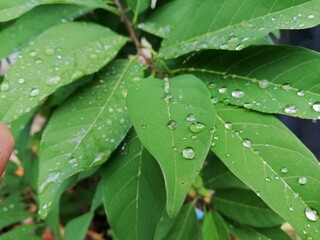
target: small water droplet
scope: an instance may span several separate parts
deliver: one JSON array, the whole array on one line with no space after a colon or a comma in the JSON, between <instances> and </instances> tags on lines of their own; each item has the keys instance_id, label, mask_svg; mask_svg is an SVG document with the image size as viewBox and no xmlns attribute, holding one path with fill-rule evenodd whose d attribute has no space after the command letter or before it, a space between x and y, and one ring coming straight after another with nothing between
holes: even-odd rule
<instances>
[{"instance_id":1,"label":"small water droplet","mask_svg":"<svg viewBox=\"0 0 320 240\"><path fill-rule=\"evenodd\" d=\"M177 122L174 120L169 120L167 124L168 128L172 130L176 129L177 127Z\"/></svg>"},{"instance_id":2,"label":"small water droplet","mask_svg":"<svg viewBox=\"0 0 320 240\"><path fill-rule=\"evenodd\" d=\"M309 14L311 15L308 15L308 19L314 19L315 16L313 14Z\"/></svg>"},{"instance_id":3,"label":"small water droplet","mask_svg":"<svg viewBox=\"0 0 320 240\"><path fill-rule=\"evenodd\" d=\"M320 112L320 102L315 102L312 106L313 110L316 112Z\"/></svg>"},{"instance_id":4,"label":"small water droplet","mask_svg":"<svg viewBox=\"0 0 320 240\"><path fill-rule=\"evenodd\" d=\"M232 97L237 98L239 99L244 97L245 93L244 95L244 92L238 89L236 89L236 90L232 92Z\"/></svg>"},{"instance_id":5,"label":"small water droplet","mask_svg":"<svg viewBox=\"0 0 320 240\"><path fill-rule=\"evenodd\" d=\"M40 91L38 88L33 88L30 93L30 96L34 97L38 95L39 95Z\"/></svg>"},{"instance_id":6,"label":"small water droplet","mask_svg":"<svg viewBox=\"0 0 320 240\"><path fill-rule=\"evenodd\" d=\"M168 105L170 103L173 97L172 97L171 93L165 93L163 97L163 99Z\"/></svg>"},{"instance_id":7,"label":"small water droplet","mask_svg":"<svg viewBox=\"0 0 320 240\"><path fill-rule=\"evenodd\" d=\"M269 81L265 79L260 81L259 82L259 87L263 89L267 88L269 85Z\"/></svg>"},{"instance_id":8,"label":"small water droplet","mask_svg":"<svg viewBox=\"0 0 320 240\"><path fill-rule=\"evenodd\" d=\"M253 145L252 144L251 140L247 139L243 139L243 146L249 148Z\"/></svg>"},{"instance_id":9,"label":"small water droplet","mask_svg":"<svg viewBox=\"0 0 320 240\"><path fill-rule=\"evenodd\" d=\"M307 184L307 177L303 176L298 179L299 184L303 185Z\"/></svg>"},{"instance_id":10,"label":"small water droplet","mask_svg":"<svg viewBox=\"0 0 320 240\"><path fill-rule=\"evenodd\" d=\"M306 216L308 220L315 222L315 221L319 220L318 212L314 209L307 207L305 210L305 216Z\"/></svg>"},{"instance_id":11,"label":"small water droplet","mask_svg":"<svg viewBox=\"0 0 320 240\"><path fill-rule=\"evenodd\" d=\"M281 169L282 174L283 173L287 173L288 172L288 168L284 167Z\"/></svg>"},{"instance_id":12,"label":"small water droplet","mask_svg":"<svg viewBox=\"0 0 320 240\"><path fill-rule=\"evenodd\" d=\"M282 85L282 89L287 91L291 89L291 85L289 83L285 83Z\"/></svg>"},{"instance_id":13,"label":"small water droplet","mask_svg":"<svg viewBox=\"0 0 320 240\"><path fill-rule=\"evenodd\" d=\"M47 80L47 84L50 85L57 85L60 81L61 80L60 76L53 76L55 77L51 77Z\"/></svg>"},{"instance_id":14,"label":"small water droplet","mask_svg":"<svg viewBox=\"0 0 320 240\"><path fill-rule=\"evenodd\" d=\"M196 119L195 115L191 113L192 114L188 114L186 118L186 121L191 122L195 121Z\"/></svg>"},{"instance_id":15,"label":"small water droplet","mask_svg":"<svg viewBox=\"0 0 320 240\"><path fill-rule=\"evenodd\" d=\"M37 56L37 52L35 51L30 51L29 54L30 57L34 57Z\"/></svg>"},{"instance_id":16,"label":"small water droplet","mask_svg":"<svg viewBox=\"0 0 320 240\"><path fill-rule=\"evenodd\" d=\"M49 56L50 56L54 55L55 51L54 53L54 49L50 48L46 48L45 50L45 54Z\"/></svg>"},{"instance_id":17,"label":"small water droplet","mask_svg":"<svg viewBox=\"0 0 320 240\"><path fill-rule=\"evenodd\" d=\"M217 130L216 126L214 126L210 129L210 133L213 134L217 131Z\"/></svg>"},{"instance_id":18,"label":"small water droplet","mask_svg":"<svg viewBox=\"0 0 320 240\"><path fill-rule=\"evenodd\" d=\"M297 113L297 109L296 106L292 105L287 105L284 110L284 112L290 115L293 114Z\"/></svg>"},{"instance_id":19,"label":"small water droplet","mask_svg":"<svg viewBox=\"0 0 320 240\"><path fill-rule=\"evenodd\" d=\"M215 88L217 86L215 82L211 82L208 84L208 88L211 89Z\"/></svg>"},{"instance_id":20,"label":"small water droplet","mask_svg":"<svg viewBox=\"0 0 320 240\"><path fill-rule=\"evenodd\" d=\"M293 212L295 208L293 207L295 206L291 205L289 207L289 211Z\"/></svg>"},{"instance_id":21,"label":"small water droplet","mask_svg":"<svg viewBox=\"0 0 320 240\"><path fill-rule=\"evenodd\" d=\"M297 95L300 96L304 96L305 95L305 91L303 90L299 90L298 92L297 90Z\"/></svg>"},{"instance_id":22,"label":"small water droplet","mask_svg":"<svg viewBox=\"0 0 320 240\"><path fill-rule=\"evenodd\" d=\"M36 64L41 64L42 63L42 59L40 58L36 58L35 61Z\"/></svg>"},{"instance_id":23,"label":"small water droplet","mask_svg":"<svg viewBox=\"0 0 320 240\"><path fill-rule=\"evenodd\" d=\"M224 125L225 128L230 130L231 128L232 130L232 124L230 122L226 122Z\"/></svg>"},{"instance_id":24,"label":"small water droplet","mask_svg":"<svg viewBox=\"0 0 320 240\"><path fill-rule=\"evenodd\" d=\"M214 97L211 98L211 103L216 104L219 102L219 99Z\"/></svg>"},{"instance_id":25,"label":"small water droplet","mask_svg":"<svg viewBox=\"0 0 320 240\"><path fill-rule=\"evenodd\" d=\"M2 83L0 87L1 92L5 92L9 90L10 88L10 86L8 82L6 81L2 82Z\"/></svg>"},{"instance_id":26,"label":"small water droplet","mask_svg":"<svg viewBox=\"0 0 320 240\"><path fill-rule=\"evenodd\" d=\"M182 152L182 154L183 158L187 159L191 159L190 160L194 158L195 157L195 153L193 148L189 147L185 148Z\"/></svg>"},{"instance_id":27,"label":"small water droplet","mask_svg":"<svg viewBox=\"0 0 320 240\"><path fill-rule=\"evenodd\" d=\"M222 87L219 89L219 93L223 94L227 93L228 90L227 87Z\"/></svg>"},{"instance_id":28,"label":"small water droplet","mask_svg":"<svg viewBox=\"0 0 320 240\"><path fill-rule=\"evenodd\" d=\"M21 84L25 83L25 79L23 78L19 78L18 81L19 84Z\"/></svg>"},{"instance_id":29,"label":"small water droplet","mask_svg":"<svg viewBox=\"0 0 320 240\"><path fill-rule=\"evenodd\" d=\"M197 123L192 123L189 127L190 130L195 133L199 133L203 131L204 131L205 127L205 126L204 124L200 122L195 122Z\"/></svg>"},{"instance_id":30,"label":"small water droplet","mask_svg":"<svg viewBox=\"0 0 320 240\"><path fill-rule=\"evenodd\" d=\"M220 44L220 49L224 50L227 49L228 49L228 45L226 44L222 44L221 46Z\"/></svg>"},{"instance_id":31,"label":"small water droplet","mask_svg":"<svg viewBox=\"0 0 320 240\"><path fill-rule=\"evenodd\" d=\"M243 108L250 109L252 108L252 103L248 102L246 102L246 104L245 102L243 106L245 107Z\"/></svg>"}]
</instances>

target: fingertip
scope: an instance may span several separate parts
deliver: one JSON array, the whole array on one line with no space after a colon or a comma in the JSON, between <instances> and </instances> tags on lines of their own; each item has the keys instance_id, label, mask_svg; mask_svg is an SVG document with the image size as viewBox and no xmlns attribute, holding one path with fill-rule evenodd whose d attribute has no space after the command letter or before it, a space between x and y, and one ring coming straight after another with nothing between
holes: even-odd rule
<instances>
[{"instance_id":1,"label":"fingertip","mask_svg":"<svg viewBox=\"0 0 320 240\"><path fill-rule=\"evenodd\" d=\"M1 177L7 163L12 153L14 145L14 139L8 127L4 125L4 124L0 122L0 177Z\"/></svg>"}]
</instances>

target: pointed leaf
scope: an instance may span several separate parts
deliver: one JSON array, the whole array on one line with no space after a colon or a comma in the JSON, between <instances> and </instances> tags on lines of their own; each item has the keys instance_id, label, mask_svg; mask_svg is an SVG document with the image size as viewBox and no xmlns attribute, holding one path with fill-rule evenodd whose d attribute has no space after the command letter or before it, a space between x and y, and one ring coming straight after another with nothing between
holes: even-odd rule
<instances>
[{"instance_id":1,"label":"pointed leaf","mask_svg":"<svg viewBox=\"0 0 320 240\"><path fill-rule=\"evenodd\" d=\"M0 235L0 240L8 240L21 239L36 240L40 240L43 239L37 236L34 236L33 232L38 228L38 226L33 224L25 224L15 227L4 233Z\"/></svg>"},{"instance_id":2,"label":"pointed leaf","mask_svg":"<svg viewBox=\"0 0 320 240\"><path fill-rule=\"evenodd\" d=\"M224 191L219 191L214 195L213 199L213 203L217 210L229 218L237 221L242 224L249 225L255 227L270 227L279 225L285 222L284 220L271 210L255 193L250 190L240 189L229 189Z\"/></svg>"},{"instance_id":3,"label":"pointed leaf","mask_svg":"<svg viewBox=\"0 0 320 240\"><path fill-rule=\"evenodd\" d=\"M217 212L207 212L203 222L202 229L202 240L228 240L230 239L229 235L229 231L227 226L220 214Z\"/></svg>"},{"instance_id":4,"label":"pointed leaf","mask_svg":"<svg viewBox=\"0 0 320 240\"><path fill-rule=\"evenodd\" d=\"M81 90L73 95L66 103L53 114L43 134L40 150L40 156L38 186L40 205L50 203L55 195L56 190L64 180L78 172L89 169L102 164L119 144L126 134L130 127L130 123L125 107L126 81L128 85L132 79L138 79L142 77L143 73L139 64L133 60L120 60L114 62L103 72L99 75L97 81L89 87L85 87ZM41 209L40 215L45 216L49 208Z\"/></svg>"},{"instance_id":5,"label":"pointed leaf","mask_svg":"<svg viewBox=\"0 0 320 240\"><path fill-rule=\"evenodd\" d=\"M4 22L7 21L12 20L19 17L26 12L39 5L44 4L58 4L62 3L67 4L74 4L88 7L97 8L104 8L106 9L111 8L105 4L104 4L102 0L89 0L91 1L83 0L16 0L12 1L4 0L0 0L0 22Z\"/></svg>"},{"instance_id":6,"label":"pointed leaf","mask_svg":"<svg viewBox=\"0 0 320 240\"><path fill-rule=\"evenodd\" d=\"M230 232L235 236L237 240L270 240L270 238L264 235L257 230L249 227L243 226L238 226L230 225Z\"/></svg>"},{"instance_id":7,"label":"pointed leaf","mask_svg":"<svg viewBox=\"0 0 320 240\"><path fill-rule=\"evenodd\" d=\"M78 6L72 5L49 5L45 6L40 6L32 10L21 17L16 21L12 24L4 29L0 32L0 36L2 43L0 46L0 58L6 57L18 50L22 47L26 45L33 39L48 28L52 26L60 23L64 21L69 21L90 11L92 8ZM32 25L32 28L29 27Z\"/></svg>"},{"instance_id":8,"label":"pointed leaf","mask_svg":"<svg viewBox=\"0 0 320 240\"><path fill-rule=\"evenodd\" d=\"M214 109L210 104L210 98L209 93L205 85L198 79L190 75L182 75L169 80L153 79L144 79L137 88L129 89L127 100L127 104L130 118L142 143L147 149L158 161L164 176L167 194L167 211L170 216L176 216L194 179L200 170L207 154L211 139L211 135L210 131L213 126L215 118Z\"/></svg>"},{"instance_id":9,"label":"pointed leaf","mask_svg":"<svg viewBox=\"0 0 320 240\"><path fill-rule=\"evenodd\" d=\"M319 179L320 171L320 167L317 161L310 151L278 120L272 116L268 116L255 112L249 112L245 110L217 104L217 135L219 137L213 150L217 155L231 171L251 188L255 191L258 196L277 213L287 221L303 236L307 232L308 236L316 239L319 233L320 225L317 213L310 208L320 211L320 202L315 199L320 199L320 192L314 190L320 188L320 183Z\"/></svg>"},{"instance_id":10,"label":"pointed leaf","mask_svg":"<svg viewBox=\"0 0 320 240\"><path fill-rule=\"evenodd\" d=\"M123 37L118 35L106 28L92 23L74 23L66 23L54 26L42 34L26 48L22 52L20 57L8 71L4 81L0 87L2 91L0 94L1 103L0 114L0 119L6 123L8 123L29 111L57 89L62 86L68 84L84 75L90 74L97 71L114 57L127 40Z\"/></svg>"},{"instance_id":11,"label":"pointed leaf","mask_svg":"<svg viewBox=\"0 0 320 240\"><path fill-rule=\"evenodd\" d=\"M319 85L320 63L320 54L309 50L295 47L275 46L261 46L257 47L251 47L239 52L209 51L198 54L186 61L182 60L183 67L172 71L178 73L182 72L191 73L206 82L210 90L213 102L222 101L263 112L284 114L304 118L315 119L320 116L320 89Z\"/></svg>"},{"instance_id":12,"label":"pointed leaf","mask_svg":"<svg viewBox=\"0 0 320 240\"><path fill-rule=\"evenodd\" d=\"M239 4L235 4L233 0L225 0L215 1L209 0L199 1L179 0L180 7L187 8L183 5L189 6L183 17L183 21L179 22L171 33L165 39L160 50L160 55L165 58L173 58L190 52L195 50L206 49L217 49L240 50L267 34L277 29L300 29L312 27L319 24L320 15L318 13L320 10L320 2L316 0L287 1L267 0L263 1L258 4L255 0L247 0L243 1Z\"/></svg>"},{"instance_id":13,"label":"pointed leaf","mask_svg":"<svg viewBox=\"0 0 320 240\"><path fill-rule=\"evenodd\" d=\"M135 133L131 133L122 149L106 167L105 171L103 171L104 185L104 203L109 223L115 235L122 240L129 239L127 240L151 239L151 236L154 236L156 228L165 207L165 190L164 183L161 171L155 159L143 147Z\"/></svg>"}]
</instances>

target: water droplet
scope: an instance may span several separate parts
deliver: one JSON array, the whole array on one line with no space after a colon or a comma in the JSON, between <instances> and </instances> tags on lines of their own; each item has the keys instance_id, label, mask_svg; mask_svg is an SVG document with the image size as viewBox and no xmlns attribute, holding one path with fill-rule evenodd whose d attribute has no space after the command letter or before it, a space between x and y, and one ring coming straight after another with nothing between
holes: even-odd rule
<instances>
[{"instance_id":1,"label":"water droplet","mask_svg":"<svg viewBox=\"0 0 320 240\"><path fill-rule=\"evenodd\" d=\"M211 82L208 84L208 88L211 89L215 88L216 87L216 83L215 82Z\"/></svg>"},{"instance_id":2,"label":"water droplet","mask_svg":"<svg viewBox=\"0 0 320 240\"><path fill-rule=\"evenodd\" d=\"M284 112L291 115L292 114L293 114L297 113L297 109L296 106L292 105L287 105L284 110Z\"/></svg>"},{"instance_id":3,"label":"water droplet","mask_svg":"<svg viewBox=\"0 0 320 240\"><path fill-rule=\"evenodd\" d=\"M186 121L191 122L195 121L196 119L195 115L193 114L188 114L186 118Z\"/></svg>"},{"instance_id":4,"label":"water droplet","mask_svg":"<svg viewBox=\"0 0 320 240\"><path fill-rule=\"evenodd\" d=\"M29 54L30 57L34 57L37 56L37 52L35 51L30 51Z\"/></svg>"},{"instance_id":5,"label":"water droplet","mask_svg":"<svg viewBox=\"0 0 320 240\"><path fill-rule=\"evenodd\" d=\"M47 80L47 84L50 85L54 85L58 84L61 79L60 76L55 76L53 77L52 77Z\"/></svg>"},{"instance_id":6,"label":"water droplet","mask_svg":"<svg viewBox=\"0 0 320 240\"><path fill-rule=\"evenodd\" d=\"M306 216L308 220L315 222L315 221L319 220L318 212L314 209L307 207L305 210L305 216Z\"/></svg>"},{"instance_id":7,"label":"water droplet","mask_svg":"<svg viewBox=\"0 0 320 240\"><path fill-rule=\"evenodd\" d=\"M220 44L220 49L224 50L227 49L228 49L228 45L226 44L222 44L221 46Z\"/></svg>"},{"instance_id":8,"label":"water droplet","mask_svg":"<svg viewBox=\"0 0 320 240\"><path fill-rule=\"evenodd\" d=\"M45 54L49 56L50 56L54 55L55 51L54 53L54 49L50 48L46 48L45 50Z\"/></svg>"},{"instance_id":9,"label":"water droplet","mask_svg":"<svg viewBox=\"0 0 320 240\"><path fill-rule=\"evenodd\" d=\"M1 92L5 92L9 90L10 86L8 82L6 81L2 82L2 83L0 87Z\"/></svg>"},{"instance_id":10,"label":"water droplet","mask_svg":"<svg viewBox=\"0 0 320 240\"><path fill-rule=\"evenodd\" d=\"M232 35L232 37L231 35L227 41L229 42L227 43L232 43L238 41L238 38L237 37Z\"/></svg>"},{"instance_id":11,"label":"water droplet","mask_svg":"<svg viewBox=\"0 0 320 240\"><path fill-rule=\"evenodd\" d=\"M36 64L38 64L42 63L42 59L40 58L36 58L35 61Z\"/></svg>"},{"instance_id":12,"label":"water droplet","mask_svg":"<svg viewBox=\"0 0 320 240\"><path fill-rule=\"evenodd\" d=\"M174 120L169 120L167 124L168 128L172 130L176 129L177 127L177 122Z\"/></svg>"},{"instance_id":13,"label":"water droplet","mask_svg":"<svg viewBox=\"0 0 320 240\"><path fill-rule=\"evenodd\" d=\"M211 103L216 104L219 102L219 99L214 97L211 98Z\"/></svg>"},{"instance_id":14,"label":"water droplet","mask_svg":"<svg viewBox=\"0 0 320 240\"><path fill-rule=\"evenodd\" d=\"M263 80L259 81L259 87L263 89L267 88L269 85L269 81L265 79L266 80Z\"/></svg>"},{"instance_id":15,"label":"water droplet","mask_svg":"<svg viewBox=\"0 0 320 240\"><path fill-rule=\"evenodd\" d=\"M246 104L245 102L243 106L245 107L243 108L250 109L252 108L252 103L248 102L246 102Z\"/></svg>"},{"instance_id":16,"label":"water droplet","mask_svg":"<svg viewBox=\"0 0 320 240\"><path fill-rule=\"evenodd\" d=\"M303 176L299 178L298 181L301 185L303 185L307 184L307 177Z\"/></svg>"},{"instance_id":17,"label":"water droplet","mask_svg":"<svg viewBox=\"0 0 320 240\"><path fill-rule=\"evenodd\" d=\"M18 81L19 84L21 84L25 83L25 79L23 78L19 78Z\"/></svg>"},{"instance_id":18,"label":"water droplet","mask_svg":"<svg viewBox=\"0 0 320 240\"><path fill-rule=\"evenodd\" d=\"M236 48L234 49L238 51L243 49L244 47L244 45L240 44L236 46Z\"/></svg>"},{"instance_id":19,"label":"water droplet","mask_svg":"<svg viewBox=\"0 0 320 240\"><path fill-rule=\"evenodd\" d=\"M247 139L243 139L243 146L249 148L253 145L252 144L251 140Z\"/></svg>"},{"instance_id":20,"label":"water droplet","mask_svg":"<svg viewBox=\"0 0 320 240\"><path fill-rule=\"evenodd\" d=\"M282 89L287 91L291 89L291 85L289 83L285 83L282 85Z\"/></svg>"},{"instance_id":21,"label":"water droplet","mask_svg":"<svg viewBox=\"0 0 320 240\"><path fill-rule=\"evenodd\" d=\"M314 19L315 16L313 14L309 14L311 15L308 15L308 19Z\"/></svg>"},{"instance_id":22,"label":"water droplet","mask_svg":"<svg viewBox=\"0 0 320 240\"><path fill-rule=\"evenodd\" d=\"M34 97L38 95L40 92L41 91L37 88L33 88L30 93L30 96Z\"/></svg>"},{"instance_id":23,"label":"water droplet","mask_svg":"<svg viewBox=\"0 0 320 240\"><path fill-rule=\"evenodd\" d=\"M222 87L219 89L219 93L223 94L227 93L228 90L227 87Z\"/></svg>"},{"instance_id":24,"label":"water droplet","mask_svg":"<svg viewBox=\"0 0 320 240\"><path fill-rule=\"evenodd\" d=\"M171 93L165 93L163 97L163 99L168 105L171 101L172 99L172 97Z\"/></svg>"},{"instance_id":25,"label":"water droplet","mask_svg":"<svg viewBox=\"0 0 320 240\"><path fill-rule=\"evenodd\" d=\"M210 133L213 134L215 133L217 129L216 126L214 126L210 129Z\"/></svg>"},{"instance_id":26,"label":"water droplet","mask_svg":"<svg viewBox=\"0 0 320 240\"><path fill-rule=\"evenodd\" d=\"M305 91L303 90L299 90L298 92L297 90L297 95L300 96L304 96L305 95Z\"/></svg>"},{"instance_id":27,"label":"water droplet","mask_svg":"<svg viewBox=\"0 0 320 240\"><path fill-rule=\"evenodd\" d=\"M244 92L238 89L236 89L236 90L232 92L232 97L237 98L239 99L244 97L245 93L244 95Z\"/></svg>"},{"instance_id":28,"label":"water droplet","mask_svg":"<svg viewBox=\"0 0 320 240\"><path fill-rule=\"evenodd\" d=\"M293 212L295 208L293 205L290 205L289 207L289 211Z\"/></svg>"},{"instance_id":29,"label":"water droplet","mask_svg":"<svg viewBox=\"0 0 320 240\"><path fill-rule=\"evenodd\" d=\"M195 133L199 133L203 131L204 131L205 127L205 126L204 124L200 122L195 122L197 123L192 123L189 127L190 130Z\"/></svg>"},{"instance_id":30,"label":"water droplet","mask_svg":"<svg viewBox=\"0 0 320 240\"><path fill-rule=\"evenodd\" d=\"M226 122L224 125L225 128L230 130L231 128L232 130L232 124L230 122Z\"/></svg>"},{"instance_id":31,"label":"water droplet","mask_svg":"<svg viewBox=\"0 0 320 240\"><path fill-rule=\"evenodd\" d=\"M288 168L285 167L281 169L282 174L283 173L287 173L288 172Z\"/></svg>"},{"instance_id":32,"label":"water droplet","mask_svg":"<svg viewBox=\"0 0 320 240\"><path fill-rule=\"evenodd\" d=\"M190 160L194 158L195 157L195 153L193 148L189 147L185 148L182 152L182 154L183 158L187 159L191 159Z\"/></svg>"},{"instance_id":33,"label":"water droplet","mask_svg":"<svg viewBox=\"0 0 320 240\"><path fill-rule=\"evenodd\" d=\"M320 112L320 102L315 102L312 106L313 110L316 112Z\"/></svg>"}]
</instances>

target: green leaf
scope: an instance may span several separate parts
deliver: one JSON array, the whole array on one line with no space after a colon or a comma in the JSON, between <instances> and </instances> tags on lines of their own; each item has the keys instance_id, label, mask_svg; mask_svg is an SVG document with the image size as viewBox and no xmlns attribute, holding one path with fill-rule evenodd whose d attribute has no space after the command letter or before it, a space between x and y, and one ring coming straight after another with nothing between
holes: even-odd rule
<instances>
[{"instance_id":1,"label":"green leaf","mask_svg":"<svg viewBox=\"0 0 320 240\"><path fill-rule=\"evenodd\" d=\"M154 239L157 240L192 240L196 239L198 229L197 224L197 220L194 205L192 204L188 204L183 206L177 216L173 220L165 213L162 219L159 224L156 235Z\"/></svg>"},{"instance_id":2,"label":"green leaf","mask_svg":"<svg viewBox=\"0 0 320 240\"><path fill-rule=\"evenodd\" d=\"M205 82L210 90L213 102L222 101L263 112L284 114L304 118L315 119L320 116L320 89L318 76L320 73L320 54L303 48L280 46L259 46L257 47L251 47L239 52L209 51L197 54L193 57L181 61L184 67L173 70L176 73L192 73Z\"/></svg>"},{"instance_id":3,"label":"green leaf","mask_svg":"<svg viewBox=\"0 0 320 240\"><path fill-rule=\"evenodd\" d=\"M107 215L108 221L115 235L122 240L128 239L129 240L150 239L155 234L156 228L165 207L165 190L164 183L161 171L156 161L146 150L141 144L135 133L131 133L121 149L107 165L103 172L104 186L104 203Z\"/></svg>"},{"instance_id":4,"label":"green leaf","mask_svg":"<svg viewBox=\"0 0 320 240\"><path fill-rule=\"evenodd\" d=\"M35 7L40 5L43 4L74 4L92 8L100 8L109 9L110 7L105 4L104 4L102 0L89 0L91 1L83 0L16 0L12 1L4 0L0 0L0 22L5 22L19 17L23 14L29 11Z\"/></svg>"},{"instance_id":5,"label":"green leaf","mask_svg":"<svg viewBox=\"0 0 320 240\"><path fill-rule=\"evenodd\" d=\"M242 224L249 225L255 227L269 227L276 226L281 224L285 221L271 210L255 193L250 190L240 189L229 189L224 191L218 191L213 197L213 203L216 208L219 211L229 218L237 221Z\"/></svg>"},{"instance_id":6,"label":"green leaf","mask_svg":"<svg viewBox=\"0 0 320 240\"><path fill-rule=\"evenodd\" d=\"M2 43L0 46L0 58L6 57L15 51L16 51L23 47L34 38L48 28L52 26L60 23L64 21L69 21L90 11L92 8L70 5L51 5L49 6L40 6L32 10L21 17L15 22L0 32L0 36Z\"/></svg>"},{"instance_id":7,"label":"green leaf","mask_svg":"<svg viewBox=\"0 0 320 240\"><path fill-rule=\"evenodd\" d=\"M277 29L298 29L309 28L318 25L320 16L317 14L320 10L320 3L316 0L284 1L268 0L258 3L254 0L247 0L243 1L239 4L234 4L234 0L226 0L216 1L208 0L198 1L180 0L177 5L177 12L180 7L187 8L183 16L183 21L179 21L172 32L166 37L162 44L160 51L160 55L165 58L174 58L193 51L203 49L217 49L240 50L256 41L256 40ZM165 16L166 12L161 14Z\"/></svg>"},{"instance_id":8,"label":"green leaf","mask_svg":"<svg viewBox=\"0 0 320 240\"><path fill-rule=\"evenodd\" d=\"M218 212L207 212L205 216L202 227L202 240L228 240L230 239L229 234L229 230L226 224L221 216Z\"/></svg>"},{"instance_id":9,"label":"green leaf","mask_svg":"<svg viewBox=\"0 0 320 240\"><path fill-rule=\"evenodd\" d=\"M143 79L138 87L129 89L127 103L130 119L142 143L146 148L158 161L164 176L166 186L167 198L167 213L172 217L177 214L193 181L201 169L209 148L211 139L211 135L210 131L213 126L215 118L215 112L210 102L210 98L208 90L204 84L198 79L191 75L182 75L169 80L153 79Z\"/></svg>"},{"instance_id":10,"label":"green leaf","mask_svg":"<svg viewBox=\"0 0 320 240\"><path fill-rule=\"evenodd\" d=\"M273 240L290 240L293 239L289 237L286 233L282 231L280 227L276 227L274 228L258 229L259 232Z\"/></svg>"},{"instance_id":11,"label":"green leaf","mask_svg":"<svg viewBox=\"0 0 320 240\"><path fill-rule=\"evenodd\" d=\"M40 150L40 156L38 185L39 197L41 205L50 203L55 195L55 191L61 184L64 180L78 172L90 169L102 164L119 144L126 134L130 127L130 123L125 106L126 83L130 84L132 80L137 80L143 76L140 64L133 60L120 60L112 63L106 70L99 74L96 81L90 86L82 88L82 90L76 93L62 106L53 114L43 134ZM41 208L40 213L44 217L49 208L44 209L45 211Z\"/></svg>"},{"instance_id":12,"label":"green leaf","mask_svg":"<svg viewBox=\"0 0 320 240\"><path fill-rule=\"evenodd\" d=\"M317 214L310 209L310 207L320 211L320 202L315 199L320 199L320 192L314 190L320 188L319 176L320 172L320 167L317 161L310 151L278 120L274 117L265 115L255 112L249 112L245 110L219 104L217 104L217 136L220 136L212 150L233 173L255 191L258 196L277 213L287 221L303 236L307 232L308 236L317 239L319 229L320 225Z\"/></svg>"},{"instance_id":13,"label":"green leaf","mask_svg":"<svg viewBox=\"0 0 320 240\"><path fill-rule=\"evenodd\" d=\"M0 239L1 240L10 240L21 239L35 240L39 240L43 239L37 236L34 236L33 232L38 228L38 226L33 224L23 224L23 225L15 227L14 229L9 229L11 230L3 234L1 234Z\"/></svg>"},{"instance_id":14,"label":"green leaf","mask_svg":"<svg viewBox=\"0 0 320 240\"><path fill-rule=\"evenodd\" d=\"M42 34L26 48L22 51L21 55L11 68L8 69L5 79L0 87L2 91L0 94L1 103L0 114L0 119L6 123L15 120L35 107L49 95L60 87L70 83L79 78L97 71L114 57L127 40L125 38L114 33L110 30L99 25L88 23L72 22L74 23L66 23L54 26Z\"/></svg>"},{"instance_id":15,"label":"green leaf","mask_svg":"<svg viewBox=\"0 0 320 240\"><path fill-rule=\"evenodd\" d=\"M270 240L270 238L264 235L257 230L255 229L244 226L238 226L230 225L230 232L235 236L237 240ZM283 240L285 240L284 238Z\"/></svg>"},{"instance_id":16,"label":"green leaf","mask_svg":"<svg viewBox=\"0 0 320 240\"><path fill-rule=\"evenodd\" d=\"M143 12L149 8L150 4L151 1L149 0L125 0L125 3L126 1L128 5L132 10L132 11L136 13L140 13Z\"/></svg>"}]
</instances>

